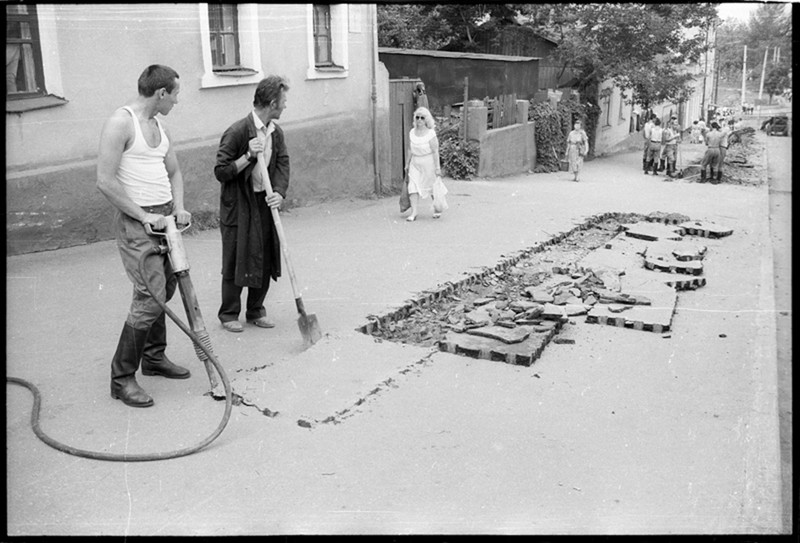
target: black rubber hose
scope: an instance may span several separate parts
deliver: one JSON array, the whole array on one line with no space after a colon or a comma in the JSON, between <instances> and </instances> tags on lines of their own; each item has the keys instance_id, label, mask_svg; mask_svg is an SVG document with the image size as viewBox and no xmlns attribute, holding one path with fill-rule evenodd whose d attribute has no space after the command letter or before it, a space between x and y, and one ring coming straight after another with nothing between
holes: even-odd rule
<instances>
[{"instance_id":1,"label":"black rubber hose","mask_svg":"<svg viewBox=\"0 0 800 543\"><path fill-rule=\"evenodd\" d=\"M162 254L168 249L159 247L152 247L149 251L143 254L139 261L139 270L146 288L165 312L195 344L209 359L221 378L225 391L226 405L223 417L219 424L212 434L196 445L173 451L158 453L142 453L138 454L116 453L110 453L80 449L62 443L50 437L41 430L39 423L39 415L41 404L41 395L37 387L24 379L7 376L7 383L15 384L25 387L32 392L34 399L31 415L31 426L36 436L46 444L55 449L71 455L98 460L128 462L138 462L164 460L190 455L206 447L220 435L229 421L232 409L232 389L228 378L223 368L209 348L205 346L197 335L183 323L171 309L154 294L148 282L144 267L145 259L154 254Z\"/></svg>"}]
</instances>

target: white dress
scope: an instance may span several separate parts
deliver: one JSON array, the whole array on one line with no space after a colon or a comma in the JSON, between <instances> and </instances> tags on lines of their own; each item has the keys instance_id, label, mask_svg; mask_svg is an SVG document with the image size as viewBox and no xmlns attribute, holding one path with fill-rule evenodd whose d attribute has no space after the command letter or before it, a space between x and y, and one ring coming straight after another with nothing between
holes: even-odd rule
<instances>
[{"instance_id":1,"label":"white dress","mask_svg":"<svg viewBox=\"0 0 800 543\"><path fill-rule=\"evenodd\" d=\"M415 135L415 129L410 130L410 148L412 156L408 174L409 179L408 188L409 194L418 193L420 198L424 198L431 197L433 193L433 188L436 181L436 166L433 153L431 146L431 142L436 136L435 131L431 129L424 135L420 137Z\"/></svg>"}]
</instances>

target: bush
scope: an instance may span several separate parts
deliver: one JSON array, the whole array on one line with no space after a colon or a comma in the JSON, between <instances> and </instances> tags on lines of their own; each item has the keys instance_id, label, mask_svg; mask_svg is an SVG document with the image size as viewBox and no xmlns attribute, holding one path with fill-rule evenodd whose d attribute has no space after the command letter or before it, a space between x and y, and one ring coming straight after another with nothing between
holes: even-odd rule
<instances>
[{"instance_id":1,"label":"bush","mask_svg":"<svg viewBox=\"0 0 800 543\"><path fill-rule=\"evenodd\" d=\"M438 118L437 123L437 137L439 141L439 152L441 165L444 173L451 178L461 180L468 180L476 175L478 167L480 150L478 144L474 142L464 142L459 135L461 124L460 118L450 119Z\"/></svg>"}]
</instances>

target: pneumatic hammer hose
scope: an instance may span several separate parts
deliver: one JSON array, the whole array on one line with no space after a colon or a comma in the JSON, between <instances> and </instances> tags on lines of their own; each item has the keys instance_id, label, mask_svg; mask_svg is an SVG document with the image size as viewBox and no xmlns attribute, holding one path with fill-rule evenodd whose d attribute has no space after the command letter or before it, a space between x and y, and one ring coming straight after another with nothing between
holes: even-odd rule
<instances>
[{"instance_id":1,"label":"pneumatic hammer hose","mask_svg":"<svg viewBox=\"0 0 800 543\"><path fill-rule=\"evenodd\" d=\"M24 379L6 376L7 382L25 387L32 392L34 399L31 415L31 426L36 436L48 446L71 455L98 460L126 462L139 462L171 459L189 455L199 451L207 446L221 434L230 419L233 401L231 385L225 371L211 350L207 334L203 334L202 338L196 334L161 300L156 296L147 280L144 265L145 259L154 254L164 254L170 249L162 246L152 248L143 254L139 261L139 271L147 290L165 312L194 343L197 355L204 361L201 353L205 355L220 376L225 392L225 410L222 419L215 430L198 444L178 450L156 453L142 453L134 454L93 451L76 448L57 441L43 432L39 424L39 415L41 404L41 394L35 385Z\"/></svg>"}]
</instances>

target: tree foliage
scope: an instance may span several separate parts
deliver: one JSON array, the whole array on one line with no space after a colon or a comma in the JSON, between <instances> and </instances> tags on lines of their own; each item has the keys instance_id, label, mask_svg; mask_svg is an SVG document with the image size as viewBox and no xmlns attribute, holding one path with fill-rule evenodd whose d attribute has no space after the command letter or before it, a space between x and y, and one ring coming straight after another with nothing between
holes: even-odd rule
<instances>
[{"instance_id":1,"label":"tree foliage","mask_svg":"<svg viewBox=\"0 0 800 543\"><path fill-rule=\"evenodd\" d=\"M377 10L378 38L379 46L424 50L438 50L451 40L452 30L447 22L440 17L438 6L433 5L400 4L379 4Z\"/></svg>"},{"instance_id":2,"label":"tree foliage","mask_svg":"<svg viewBox=\"0 0 800 543\"><path fill-rule=\"evenodd\" d=\"M744 46L747 45L747 78L758 79L761 75L765 51L767 51L768 73L773 63L774 48L780 48L781 62L785 60L790 65L792 60L792 29L791 12L787 10L785 4L775 3L764 3L754 10L746 23L733 20L725 21L719 28L717 36L717 50L720 76L725 79L736 79L742 76Z\"/></svg>"}]
</instances>

